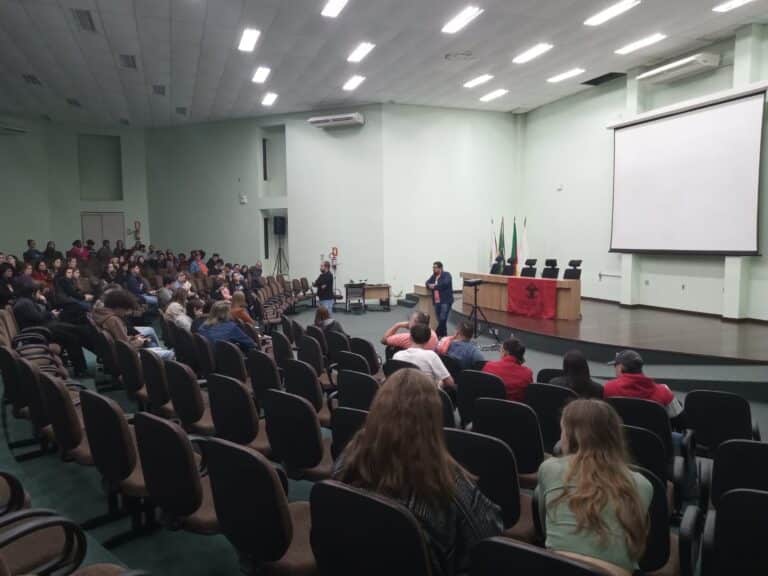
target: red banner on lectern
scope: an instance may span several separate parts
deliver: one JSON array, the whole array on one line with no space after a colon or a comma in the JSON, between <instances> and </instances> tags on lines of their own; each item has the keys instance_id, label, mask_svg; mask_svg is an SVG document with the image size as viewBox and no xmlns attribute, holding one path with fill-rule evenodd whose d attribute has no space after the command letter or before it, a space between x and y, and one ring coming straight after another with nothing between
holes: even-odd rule
<instances>
[{"instance_id":1,"label":"red banner on lectern","mask_svg":"<svg viewBox=\"0 0 768 576\"><path fill-rule=\"evenodd\" d=\"M556 317L556 281L517 277L508 279L508 312L529 317L552 319Z\"/></svg>"}]
</instances>

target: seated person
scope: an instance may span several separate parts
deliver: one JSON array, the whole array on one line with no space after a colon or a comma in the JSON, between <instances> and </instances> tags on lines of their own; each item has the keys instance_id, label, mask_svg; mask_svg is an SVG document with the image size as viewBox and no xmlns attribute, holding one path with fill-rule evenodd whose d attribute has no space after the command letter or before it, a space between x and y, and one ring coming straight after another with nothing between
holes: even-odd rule
<instances>
[{"instance_id":1,"label":"seated person","mask_svg":"<svg viewBox=\"0 0 768 576\"><path fill-rule=\"evenodd\" d=\"M639 353L632 350L625 350L617 354L614 362L616 378L606 383L604 387L604 394L605 398L614 397L631 397L655 401L665 407L669 417L674 418L680 415L683 410L682 404L677 399L667 385L658 383L643 374L643 360Z\"/></svg>"},{"instance_id":2,"label":"seated person","mask_svg":"<svg viewBox=\"0 0 768 576\"><path fill-rule=\"evenodd\" d=\"M474 333L472 324L468 322L461 322L458 327L454 336L447 336L439 341L437 349L438 354L445 355L450 357L457 361L461 369L471 369L481 363L485 363L485 358L476 345L472 340Z\"/></svg>"},{"instance_id":3,"label":"seated person","mask_svg":"<svg viewBox=\"0 0 768 576\"><path fill-rule=\"evenodd\" d=\"M191 317L192 321L190 329L193 334L198 332L199 329L207 318L207 315L210 311L210 303L206 303L199 299L195 298L188 301L187 308L187 315Z\"/></svg>"},{"instance_id":4,"label":"seated person","mask_svg":"<svg viewBox=\"0 0 768 576\"><path fill-rule=\"evenodd\" d=\"M126 319L132 315L137 306L137 301L131 293L122 289L109 290L105 295L102 306L95 307L92 314L93 320L97 327L107 332L117 341L127 342L136 349L145 347L150 349L164 359L174 359L173 351L160 347L156 334L151 327L138 327L134 329L135 334L129 334Z\"/></svg>"},{"instance_id":5,"label":"seated person","mask_svg":"<svg viewBox=\"0 0 768 576\"><path fill-rule=\"evenodd\" d=\"M563 359L563 369L564 375L551 380L549 384L564 386L572 389L579 397L601 399L603 398L603 386L591 379L589 366L583 354L578 350L573 350L566 353Z\"/></svg>"},{"instance_id":6,"label":"seated person","mask_svg":"<svg viewBox=\"0 0 768 576\"><path fill-rule=\"evenodd\" d=\"M35 262L33 266L32 279L45 291L50 291L53 287L52 279L45 260L41 259Z\"/></svg>"},{"instance_id":7,"label":"seated person","mask_svg":"<svg viewBox=\"0 0 768 576\"><path fill-rule=\"evenodd\" d=\"M503 342L501 349L501 358L497 361L490 361L485 364L482 371L499 376L504 383L508 400L524 402L526 387L533 382L533 374L529 367L523 366L524 360L525 348L520 341L515 338L509 338Z\"/></svg>"},{"instance_id":8,"label":"seated person","mask_svg":"<svg viewBox=\"0 0 768 576\"><path fill-rule=\"evenodd\" d=\"M187 291L181 288L174 291L170 302L165 310L165 315L168 321L185 330L191 331L192 323L192 319L187 312Z\"/></svg>"},{"instance_id":9,"label":"seated person","mask_svg":"<svg viewBox=\"0 0 768 576\"><path fill-rule=\"evenodd\" d=\"M331 331L338 332L342 334L346 334L338 321L331 317L327 307L320 305L315 313L314 325L323 330L326 334Z\"/></svg>"},{"instance_id":10,"label":"seated person","mask_svg":"<svg viewBox=\"0 0 768 576\"><path fill-rule=\"evenodd\" d=\"M256 324L248 311L245 294L243 291L237 291L232 294L231 305L231 315L234 320L253 326Z\"/></svg>"},{"instance_id":11,"label":"seated person","mask_svg":"<svg viewBox=\"0 0 768 576\"><path fill-rule=\"evenodd\" d=\"M437 354L434 350L425 348L429 345L431 331L427 325L423 324L414 324L410 330L410 337L412 341L412 345L409 349L402 350L394 354L393 359L411 363L415 365L423 372L432 378L432 380L442 387L454 388L455 384L449 372Z\"/></svg>"},{"instance_id":12,"label":"seated person","mask_svg":"<svg viewBox=\"0 0 768 576\"><path fill-rule=\"evenodd\" d=\"M149 290L147 285L140 274L140 266L137 262L129 267L129 274L126 279L126 289L136 297L142 300L148 305L151 310L156 310L159 304L157 296Z\"/></svg>"},{"instance_id":13,"label":"seated person","mask_svg":"<svg viewBox=\"0 0 768 576\"><path fill-rule=\"evenodd\" d=\"M16 285L18 288L25 287L37 288L40 285L33 279L33 265L29 262L21 264L21 273L16 279Z\"/></svg>"},{"instance_id":14,"label":"seated person","mask_svg":"<svg viewBox=\"0 0 768 576\"><path fill-rule=\"evenodd\" d=\"M406 349L414 345L411 339L410 330L414 325L419 324L429 326L429 316L422 312L416 311L411 314L408 322L399 322L395 324L386 331L381 340L382 344L395 348ZM438 338L434 330L429 329L431 334L425 348L429 350L434 350L437 348ZM410 332L402 333L397 333L405 328Z\"/></svg>"},{"instance_id":15,"label":"seated person","mask_svg":"<svg viewBox=\"0 0 768 576\"><path fill-rule=\"evenodd\" d=\"M43 253L36 248L36 241L32 239L27 239L27 249L22 256L24 261L27 262L34 263L42 259Z\"/></svg>"},{"instance_id":16,"label":"seated person","mask_svg":"<svg viewBox=\"0 0 768 576\"><path fill-rule=\"evenodd\" d=\"M178 272L175 282L170 286L174 290L181 288L185 289L189 293L194 293L192 285L187 276L186 272Z\"/></svg>"},{"instance_id":17,"label":"seated person","mask_svg":"<svg viewBox=\"0 0 768 576\"><path fill-rule=\"evenodd\" d=\"M0 307L4 307L14 301L16 297L16 290L14 278L15 269L13 265L3 261L0 265Z\"/></svg>"},{"instance_id":18,"label":"seated person","mask_svg":"<svg viewBox=\"0 0 768 576\"><path fill-rule=\"evenodd\" d=\"M649 524L648 514L653 494L653 487L644 476L629 469L630 460L623 432L621 419L611 406L599 400L579 399L571 402L564 408L561 423L562 433L561 442L563 457L546 459L541 465L538 472L539 516L546 524L546 547L564 555L591 563L616 576L631 576L638 568L638 561L644 552Z\"/></svg>"},{"instance_id":19,"label":"seated person","mask_svg":"<svg viewBox=\"0 0 768 576\"><path fill-rule=\"evenodd\" d=\"M254 340L245 334L232 319L230 311L232 305L227 301L217 301L213 305L207 319L202 324L198 329L198 333L206 338L213 344L221 339L238 345L245 354L256 347Z\"/></svg>"},{"instance_id":20,"label":"seated person","mask_svg":"<svg viewBox=\"0 0 768 576\"><path fill-rule=\"evenodd\" d=\"M80 290L76 276L76 268L67 267L60 276L54 280L57 301L62 304L76 304L85 310L90 310L92 306L91 302L93 298L91 294L85 294ZM79 271L77 275L79 279Z\"/></svg>"},{"instance_id":21,"label":"seated person","mask_svg":"<svg viewBox=\"0 0 768 576\"><path fill-rule=\"evenodd\" d=\"M375 397L364 427L354 436L337 461L334 478L349 485L393 499L410 509L426 534L433 575L442 576L466 572L469 566L469 553L475 544L486 538L500 535L502 528L500 509L479 491L472 476L452 458L445 445L443 430L442 403L430 379L417 370L405 369L398 371L387 379Z\"/></svg>"},{"instance_id":22,"label":"seated person","mask_svg":"<svg viewBox=\"0 0 768 576\"><path fill-rule=\"evenodd\" d=\"M163 279L163 283L162 287L157 290L157 294L158 302L159 307L164 310L168 305L171 301L173 294L173 290L171 287L174 282L174 278L166 275Z\"/></svg>"}]
</instances>

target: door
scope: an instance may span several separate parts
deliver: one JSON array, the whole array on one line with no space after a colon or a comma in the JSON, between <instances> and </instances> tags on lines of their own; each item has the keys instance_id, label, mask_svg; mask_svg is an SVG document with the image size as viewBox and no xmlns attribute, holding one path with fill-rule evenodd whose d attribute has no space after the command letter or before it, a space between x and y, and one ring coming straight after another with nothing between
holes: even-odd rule
<instances>
[{"instance_id":1,"label":"door","mask_svg":"<svg viewBox=\"0 0 768 576\"><path fill-rule=\"evenodd\" d=\"M110 240L112 246L114 247L116 240L125 240L125 235L124 214L121 212L82 212L81 217L82 239L84 241L91 239L95 242L95 247L99 248L104 240Z\"/></svg>"}]
</instances>

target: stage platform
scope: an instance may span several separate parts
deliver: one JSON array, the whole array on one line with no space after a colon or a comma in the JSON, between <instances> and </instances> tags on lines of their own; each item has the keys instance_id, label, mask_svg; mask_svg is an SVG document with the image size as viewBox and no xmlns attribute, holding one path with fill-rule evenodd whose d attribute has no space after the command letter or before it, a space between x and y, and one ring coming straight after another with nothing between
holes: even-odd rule
<instances>
[{"instance_id":1,"label":"stage platform","mask_svg":"<svg viewBox=\"0 0 768 576\"><path fill-rule=\"evenodd\" d=\"M492 310L483 310L492 329L496 330L502 339L513 333L521 338L528 348L560 355L571 349L580 348L591 361L604 362L611 360L617 351L627 348L635 349L643 355L647 363L664 364L757 364L768 365L768 323L725 321L719 318L681 312L643 308L629 308L613 303L582 299L582 319L573 321L533 319ZM454 320L467 319L472 307L458 299L454 303L452 314ZM487 327L483 327L482 332L488 333Z\"/></svg>"}]
</instances>

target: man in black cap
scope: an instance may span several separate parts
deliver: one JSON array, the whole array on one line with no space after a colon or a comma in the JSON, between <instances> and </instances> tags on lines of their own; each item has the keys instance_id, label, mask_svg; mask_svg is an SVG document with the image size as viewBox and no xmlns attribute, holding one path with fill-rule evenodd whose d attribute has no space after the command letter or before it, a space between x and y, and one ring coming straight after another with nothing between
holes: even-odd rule
<instances>
[{"instance_id":1,"label":"man in black cap","mask_svg":"<svg viewBox=\"0 0 768 576\"><path fill-rule=\"evenodd\" d=\"M652 379L643 374L643 360L640 354L632 350L623 350L617 354L614 362L616 378L606 383L604 389L604 397L628 397L645 399L654 401L664 406L670 418L674 418L682 412L683 408L667 385L657 383Z\"/></svg>"}]
</instances>

